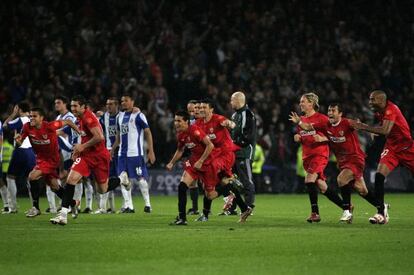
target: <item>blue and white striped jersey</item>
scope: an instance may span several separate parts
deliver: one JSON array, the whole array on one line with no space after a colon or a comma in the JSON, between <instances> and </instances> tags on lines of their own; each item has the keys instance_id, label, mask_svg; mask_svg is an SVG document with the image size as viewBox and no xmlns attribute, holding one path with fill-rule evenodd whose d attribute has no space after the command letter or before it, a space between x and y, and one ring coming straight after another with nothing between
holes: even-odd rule
<instances>
[{"instance_id":1,"label":"blue and white striped jersey","mask_svg":"<svg viewBox=\"0 0 414 275\"><path fill-rule=\"evenodd\" d=\"M105 112L103 116L101 116L99 120L103 130L105 138L105 143L108 150L112 149L112 147L115 141L116 136L117 122L117 114L113 116L112 116L107 112Z\"/></svg>"},{"instance_id":2,"label":"blue and white striped jersey","mask_svg":"<svg viewBox=\"0 0 414 275\"><path fill-rule=\"evenodd\" d=\"M70 159L71 157L71 153L73 146L73 144L79 143L78 136L78 134L70 127L67 125L60 129L61 130L68 136L66 137L59 136L58 143L59 141L59 147L62 153L63 159L64 161ZM70 120L75 123L76 123L76 117L69 111L64 114L59 114L56 118L55 120Z\"/></svg>"},{"instance_id":3,"label":"blue and white striped jersey","mask_svg":"<svg viewBox=\"0 0 414 275\"><path fill-rule=\"evenodd\" d=\"M125 112L119 112L117 119L117 130L120 135L120 143L118 155L121 156L133 157L138 156L144 156L144 129L149 128L147 120L144 114L140 112L139 113Z\"/></svg>"},{"instance_id":4,"label":"blue and white striped jersey","mask_svg":"<svg viewBox=\"0 0 414 275\"><path fill-rule=\"evenodd\" d=\"M23 127L23 125L30 122L30 121L29 117L25 116L21 116L23 117L19 117L11 121L9 121L7 125L10 130L14 130L18 133L21 133L21 131ZM21 148L30 148L32 147L28 137L26 137L22 143L20 147Z\"/></svg>"}]
</instances>

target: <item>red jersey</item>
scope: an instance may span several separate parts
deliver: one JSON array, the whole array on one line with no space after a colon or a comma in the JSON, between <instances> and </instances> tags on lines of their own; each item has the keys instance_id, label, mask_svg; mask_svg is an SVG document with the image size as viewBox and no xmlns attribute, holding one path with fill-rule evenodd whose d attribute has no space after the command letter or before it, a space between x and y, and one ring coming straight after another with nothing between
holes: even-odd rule
<instances>
[{"instance_id":1,"label":"red jersey","mask_svg":"<svg viewBox=\"0 0 414 275\"><path fill-rule=\"evenodd\" d=\"M231 152L235 151L240 148L234 144L232 140L229 132L226 127L222 126L221 123L227 119L225 117L217 114L213 114L210 120L207 122L201 119L197 120L195 124L201 128L207 135L210 139L214 145L217 153L226 152L231 151Z\"/></svg>"},{"instance_id":2,"label":"red jersey","mask_svg":"<svg viewBox=\"0 0 414 275\"><path fill-rule=\"evenodd\" d=\"M376 113L376 117L380 120L382 125L384 120L394 121L394 124L389 134L386 139L385 148L389 149L395 152L399 152L406 149L410 147L413 143L409 126L406 120L397 105L388 100L384 113Z\"/></svg>"},{"instance_id":3,"label":"red jersey","mask_svg":"<svg viewBox=\"0 0 414 275\"><path fill-rule=\"evenodd\" d=\"M337 158L338 162L342 162L351 160L351 158L365 158L365 154L362 150L360 146L359 140L355 129L351 127L348 119L342 118L338 123L333 125L330 123L328 123L326 131L326 135L330 141L329 143L330 147L334 153Z\"/></svg>"},{"instance_id":4,"label":"red jersey","mask_svg":"<svg viewBox=\"0 0 414 275\"><path fill-rule=\"evenodd\" d=\"M205 132L196 125L189 125L189 128L185 131L181 132L177 134L178 148L182 149L187 148L191 151L189 161L192 166L201 157L205 150L206 146L203 142L203 140L206 136ZM208 164L210 160L210 156L209 156L203 164Z\"/></svg>"},{"instance_id":5,"label":"red jersey","mask_svg":"<svg viewBox=\"0 0 414 275\"><path fill-rule=\"evenodd\" d=\"M102 127L97 118L91 111L87 110L86 109L82 117L83 118L78 118L79 124L79 129L84 132L81 137L81 144L83 144L87 142L92 139L93 135L90 130L91 129L95 127L98 127L101 132L103 133ZM107 151L104 140L103 140L98 143L92 146L87 148L84 152L87 153L98 153L98 154L103 151Z\"/></svg>"},{"instance_id":6,"label":"red jersey","mask_svg":"<svg viewBox=\"0 0 414 275\"><path fill-rule=\"evenodd\" d=\"M54 164L59 165L60 159L59 149L58 142L58 137L55 131L63 127L63 121L55 121L51 122L43 121L39 129L30 125L30 123L26 123L23 127L22 132L22 140L28 137L38 160L46 161Z\"/></svg>"},{"instance_id":7,"label":"red jersey","mask_svg":"<svg viewBox=\"0 0 414 275\"><path fill-rule=\"evenodd\" d=\"M303 160L309 157L318 155L321 156L329 157L329 148L327 142L320 143L315 141L313 137L316 134L323 136L325 136L326 127L329 122L329 120L327 116L317 112L309 117L301 116L301 122L306 123L313 125L314 130L308 131L304 130L298 126L297 129L298 134L301 136L301 142L303 146Z\"/></svg>"}]
</instances>

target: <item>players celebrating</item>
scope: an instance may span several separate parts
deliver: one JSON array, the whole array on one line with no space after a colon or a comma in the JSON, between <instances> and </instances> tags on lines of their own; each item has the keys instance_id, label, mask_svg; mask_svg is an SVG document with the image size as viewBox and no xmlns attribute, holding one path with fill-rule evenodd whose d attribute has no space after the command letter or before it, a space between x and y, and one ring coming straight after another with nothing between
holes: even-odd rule
<instances>
[{"instance_id":1,"label":"players celebrating","mask_svg":"<svg viewBox=\"0 0 414 275\"><path fill-rule=\"evenodd\" d=\"M76 125L70 120L62 120L50 122L44 121L44 111L40 108L32 108L30 112L30 123L24 124L21 134L16 134L15 139L17 144L21 145L26 138L28 138L33 147L36 157L36 165L30 173L29 178L30 183L33 207L26 214L27 217L34 217L40 214L39 202L40 190L40 179L44 178L47 184L58 196L62 198L63 191L57 181L58 177L58 171L60 163L60 159L57 134L56 131L66 125L70 126L70 127L80 134L80 131Z\"/></svg>"},{"instance_id":2,"label":"players celebrating","mask_svg":"<svg viewBox=\"0 0 414 275\"><path fill-rule=\"evenodd\" d=\"M319 108L319 97L314 93L306 93L301 97L299 105L304 116L300 117L294 112L291 113L290 120L298 125L297 129L298 133L295 137L295 142L301 142L303 146L303 163L307 174L305 178L305 183L307 187L311 206L311 214L307 220L309 222L319 222L321 219L319 214L318 199L318 188L326 197L337 205L342 208L342 199L331 189L327 186L325 179L324 170L328 162L329 154L329 150L327 142L316 142L314 136L317 135L324 135L323 132L328 122L328 117L318 112ZM306 125L311 125L311 128L307 128Z\"/></svg>"},{"instance_id":3,"label":"players celebrating","mask_svg":"<svg viewBox=\"0 0 414 275\"><path fill-rule=\"evenodd\" d=\"M369 219L372 224L385 224L389 222L388 205L384 203L384 185L385 177L399 165L405 166L412 172L414 172L414 146L409 125L397 105L387 99L386 93L381 90L375 90L370 94L369 101L369 105L372 110L376 112L376 115L380 122L380 126L371 126L354 120L351 124L354 128L372 133L386 136L386 141L377 170L375 177L375 193L377 201L377 213Z\"/></svg>"}]
</instances>

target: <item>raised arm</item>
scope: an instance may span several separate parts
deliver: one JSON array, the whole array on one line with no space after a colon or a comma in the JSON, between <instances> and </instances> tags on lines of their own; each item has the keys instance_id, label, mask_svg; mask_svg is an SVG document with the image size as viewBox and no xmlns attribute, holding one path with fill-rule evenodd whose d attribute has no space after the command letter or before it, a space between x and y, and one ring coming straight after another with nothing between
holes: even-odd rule
<instances>
[{"instance_id":1,"label":"raised arm","mask_svg":"<svg viewBox=\"0 0 414 275\"><path fill-rule=\"evenodd\" d=\"M301 128L306 131L314 130L313 126L311 124L302 122L299 115L295 112L291 112L291 115L289 115L289 120L296 124Z\"/></svg>"},{"instance_id":2,"label":"raised arm","mask_svg":"<svg viewBox=\"0 0 414 275\"><path fill-rule=\"evenodd\" d=\"M366 124L356 120L349 120L350 124L354 129L366 131L371 133L383 135L387 136L390 132L394 124L394 121L387 120L383 120L383 122L381 126L370 126Z\"/></svg>"}]
</instances>

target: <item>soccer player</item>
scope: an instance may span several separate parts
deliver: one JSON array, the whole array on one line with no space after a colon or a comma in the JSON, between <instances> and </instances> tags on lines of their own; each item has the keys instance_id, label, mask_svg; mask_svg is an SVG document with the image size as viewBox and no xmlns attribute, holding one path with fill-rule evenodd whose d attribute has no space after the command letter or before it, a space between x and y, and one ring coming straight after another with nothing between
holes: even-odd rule
<instances>
[{"instance_id":1,"label":"soccer player","mask_svg":"<svg viewBox=\"0 0 414 275\"><path fill-rule=\"evenodd\" d=\"M197 215L199 214L198 207L198 197L199 193L198 188L198 184L196 181L191 185L189 186L190 196L190 197L192 201L192 208L188 209L187 214L188 215ZM190 116L190 124L193 124L199 117L199 107L200 103L196 100L190 100L187 105L187 111Z\"/></svg>"},{"instance_id":2,"label":"soccer player","mask_svg":"<svg viewBox=\"0 0 414 275\"><path fill-rule=\"evenodd\" d=\"M126 213L134 211L129 181L134 184L138 184L145 203L144 212L149 213L152 211L150 202L149 189L147 181L148 173L144 157L144 136L147 143L147 154L148 160L151 164L155 164L155 156L153 148L153 143L152 134L145 115L141 112L133 112L134 108L134 101L131 95L126 94L121 97L121 106L123 111L119 113L117 120L117 135L116 140L112 147L113 152L119 145L118 156L118 174L123 185L129 186L123 194L125 202L125 209Z\"/></svg>"},{"instance_id":3,"label":"soccer player","mask_svg":"<svg viewBox=\"0 0 414 275\"><path fill-rule=\"evenodd\" d=\"M35 156L28 138L25 138L20 146L13 151L12 156L7 174L7 182L9 205L9 214L17 213L17 205L16 198L17 192L16 181L16 177L23 176L27 180L28 175L35 165ZM20 133L24 125L30 121L29 117L30 107L27 102L21 102L15 106L12 113L5 121L3 127L14 131L15 134ZM30 190L29 183L26 184L29 190L29 196L30 194Z\"/></svg>"},{"instance_id":4,"label":"soccer player","mask_svg":"<svg viewBox=\"0 0 414 275\"><path fill-rule=\"evenodd\" d=\"M114 97L109 97L106 102L106 112L101 116L99 120L104 132L106 147L110 153L111 150L116 138L116 124L118 112L118 108L119 104L118 99ZM107 193L99 195L99 209L93 213L96 213L94 214L114 213L115 209L114 198L114 192L112 191L107 192ZM112 157L110 163L110 169L109 173L110 177L117 177L117 157ZM108 199L110 203L110 209L106 207Z\"/></svg>"},{"instance_id":5,"label":"soccer player","mask_svg":"<svg viewBox=\"0 0 414 275\"><path fill-rule=\"evenodd\" d=\"M81 143L74 145L72 157L74 162L68 175L62 202L62 208L59 214L50 220L53 224L67 225L67 214L74 195L75 185L79 183L82 177L87 177L92 173L95 179L97 192L102 193L115 189L120 183L119 178L113 178L109 179L109 174L110 154L106 148L102 128L97 118L86 106L86 100L81 96L75 96L71 102L71 112L77 117L81 133Z\"/></svg>"},{"instance_id":6,"label":"soccer player","mask_svg":"<svg viewBox=\"0 0 414 275\"><path fill-rule=\"evenodd\" d=\"M363 130L372 133L386 136L386 140L383 151L380 159L375 177L375 193L377 201L377 213L368 220L373 224L386 224L389 220L388 210L389 206L384 203L384 183L385 179L398 165L402 165L406 167L414 174L414 146L409 125L397 105L387 99L386 93L381 90L375 90L370 94L369 101L369 107L375 112L377 117L381 122L379 126L372 126L356 121L352 121L351 126L359 130Z\"/></svg>"},{"instance_id":7,"label":"soccer player","mask_svg":"<svg viewBox=\"0 0 414 275\"><path fill-rule=\"evenodd\" d=\"M299 106L304 114L305 115L300 117L297 113L292 112L290 116L290 120L298 125L297 130L298 134L294 136L294 141L302 143L303 149L303 164L307 174L305 178L305 182L308 191L311 207L311 214L307 219L308 223L316 222L320 222L321 219L319 214L318 199L318 189L330 200L341 208L343 203L341 198L326 184L326 178L324 174L324 169L328 163L329 155L329 148L327 142L316 142L314 136L317 135L324 136L323 132L326 130L326 126L329 122L328 117L318 112L319 108L319 98L316 94L311 92L312 93L306 93L301 97ZM312 124L312 130L304 130L302 124Z\"/></svg>"},{"instance_id":8,"label":"soccer player","mask_svg":"<svg viewBox=\"0 0 414 275\"><path fill-rule=\"evenodd\" d=\"M41 178L44 178L46 182L59 197L62 197L63 191L58 183L58 172L60 163L60 159L57 134L55 131L67 125L79 133L80 132L76 125L70 120L63 120L51 122L44 121L44 111L40 108L32 108L30 112L30 123L24 124L21 134L16 134L15 139L17 144L21 145L23 140L28 138L33 147L36 157L36 165L29 174L29 179L30 183L33 207L27 211L26 217L34 217L40 214L39 202L40 192Z\"/></svg>"},{"instance_id":9,"label":"soccer player","mask_svg":"<svg viewBox=\"0 0 414 275\"><path fill-rule=\"evenodd\" d=\"M233 168L239 179L242 183L244 187L246 202L251 208L254 208L255 196L255 188L252 177L252 164L256 142L256 121L254 113L249 108L246 103L245 93L238 91L233 93L230 101L231 105L235 112L233 113L231 118L234 123L230 129L231 136L235 144L241 148L236 151L236 159ZM234 211L234 205L229 209Z\"/></svg>"},{"instance_id":10,"label":"soccer player","mask_svg":"<svg viewBox=\"0 0 414 275\"><path fill-rule=\"evenodd\" d=\"M216 149L214 152L215 164L222 175L221 176L224 185L230 184L239 188L243 188L242 184L235 176L232 171L235 160L235 151L240 148L234 144L227 128L235 128L235 123L223 116L214 113L214 109L213 102L209 99L200 100L200 110L199 108L200 118L196 121L196 125L200 127L205 132L212 142ZM209 194L203 198L203 215L199 217L199 221L206 221L211 208L211 200L218 196L217 195ZM225 196L228 196L226 203L223 208L224 214L232 206L232 202L235 197L233 193L227 194L225 192Z\"/></svg>"},{"instance_id":11,"label":"soccer player","mask_svg":"<svg viewBox=\"0 0 414 275\"><path fill-rule=\"evenodd\" d=\"M342 109L339 103L329 104L328 111L329 122L324 133L327 136L315 135L314 137L316 142L325 142L329 140L329 147L334 153L337 159L340 172L337 178L337 181L341 191L343 202L343 214L340 220L341 222L352 223L353 218L351 200L351 193L353 188L366 200L376 208L377 203L374 194L368 191L363 177L363 173L365 165L365 154L361 148L356 131L350 124L350 120L343 117ZM302 123L302 127L311 130L313 125Z\"/></svg>"},{"instance_id":12,"label":"soccer player","mask_svg":"<svg viewBox=\"0 0 414 275\"><path fill-rule=\"evenodd\" d=\"M175 221L172 222L171 225L187 225L186 213L187 191L188 187L196 180L201 180L207 197L210 201L219 195L219 190L214 189L220 182L218 166L214 162L218 158L214 158L211 154L214 148L213 144L203 130L195 124L190 125L188 112L178 111L175 116L174 123L177 133L177 138L178 144L177 149L173 157L167 165L166 169L171 170L176 162L181 158L185 147L191 150L190 158L185 163L185 168L178 189L178 210L179 214ZM252 209L246 205L237 190L233 188L236 197L235 200L243 212L240 218L239 222L245 222L248 217L251 213ZM227 187L232 188L228 184Z\"/></svg>"}]
</instances>

